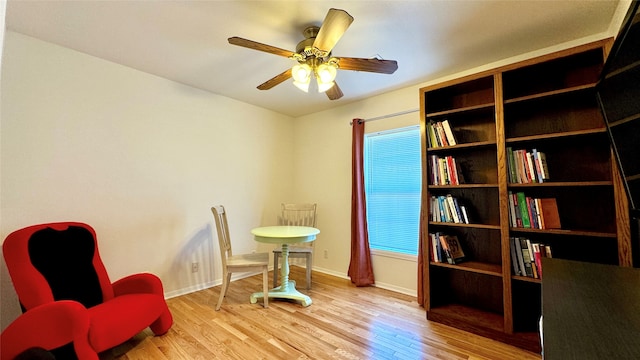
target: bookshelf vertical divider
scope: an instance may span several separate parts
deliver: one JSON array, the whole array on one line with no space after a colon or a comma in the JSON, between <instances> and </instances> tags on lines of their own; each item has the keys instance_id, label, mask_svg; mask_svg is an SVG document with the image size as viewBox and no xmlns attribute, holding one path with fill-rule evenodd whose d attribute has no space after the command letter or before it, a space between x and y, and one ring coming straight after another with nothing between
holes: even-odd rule
<instances>
[{"instance_id":1,"label":"bookshelf vertical divider","mask_svg":"<svg viewBox=\"0 0 640 360\"><path fill-rule=\"evenodd\" d=\"M504 327L505 333L509 334L513 333L513 319L511 289L511 269L510 258L509 235L509 220L507 194L508 189L506 149L505 137L503 95L502 88L502 74L497 72L494 76L496 107L495 111L496 115L496 131L497 153L498 179L500 210L501 238L501 252L503 277Z\"/></svg>"},{"instance_id":2,"label":"bookshelf vertical divider","mask_svg":"<svg viewBox=\"0 0 640 360\"><path fill-rule=\"evenodd\" d=\"M422 231L424 304L428 319L537 352L541 350L538 332L538 320L541 314L541 274L532 258L528 272L511 259L518 246L540 246L553 250L553 257L630 267L632 258L628 207L620 174L608 141L605 125L595 99L595 86L611 42L606 39L419 89L420 102L423 179L422 205L424 218ZM550 178L542 180L514 181L512 152L515 148L526 153L544 152ZM542 213L534 222L536 198L557 202L561 229L542 227ZM460 263L443 261L443 250L437 246L448 236L457 237L464 252L464 261ZM527 197L532 225L518 224L512 203L516 193ZM450 126L456 141L448 144L433 129ZM469 222L461 222L454 214L460 203L469 213ZM455 202L448 210L442 199L452 197Z\"/></svg>"}]
</instances>

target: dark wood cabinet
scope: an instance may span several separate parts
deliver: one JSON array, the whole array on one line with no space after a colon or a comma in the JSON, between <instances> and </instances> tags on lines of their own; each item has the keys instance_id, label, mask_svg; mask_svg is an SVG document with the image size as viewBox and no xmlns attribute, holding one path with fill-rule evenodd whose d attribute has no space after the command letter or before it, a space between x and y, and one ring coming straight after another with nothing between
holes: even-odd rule
<instances>
[{"instance_id":1,"label":"dark wood cabinet","mask_svg":"<svg viewBox=\"0 0 640 360\"><path fill-rule=\"evenodd\" d=\"M604 40L420 89L423 142L423 206L429 213L422 231L426 252L424 273L425 305L429 319L539 352L538 320L541 314L541 279L513 274L510 237L526 237L533 242L551 246L553 257L572 260L626 266L631 266L629 225L624 191L610 145L606 127L597 103L595 89L611 40ZM514 227L510 220L509 192L523 192L532 197L556 199L561 225L560 229L546 229ZM510 183L507 148L537 150L545 153L550 177L542 182ZM435 221L431 213L433 197L451 195L466 206L470 219L469 223ZM455 265L435 261L431 234L457 235L465 254L465 261ZM455 185L435 185L429 176L434 156L454 158L465 181ZM448 120L457 142L452 146L429 147L427 125Z\"/></svg>"}]
</instances>

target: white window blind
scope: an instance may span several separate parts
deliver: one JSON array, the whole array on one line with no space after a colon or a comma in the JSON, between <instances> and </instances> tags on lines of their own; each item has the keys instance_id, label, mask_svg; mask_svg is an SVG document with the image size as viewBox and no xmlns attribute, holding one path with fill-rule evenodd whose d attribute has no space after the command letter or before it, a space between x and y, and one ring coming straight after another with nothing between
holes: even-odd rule
<instances>
[{"instance_id":1,"label":"white window blind","mask_svg":"<svg viewBox=\"0 0 640 360\"><path fill-rule=\"evenodd\" d=\"M419 222L421 191L421 170L420 131L418 126L373 133L365 135L364 150L364 167L368 230L371 249L413 255L417 255L419 234Z\"/></svg>"}]
</instances>

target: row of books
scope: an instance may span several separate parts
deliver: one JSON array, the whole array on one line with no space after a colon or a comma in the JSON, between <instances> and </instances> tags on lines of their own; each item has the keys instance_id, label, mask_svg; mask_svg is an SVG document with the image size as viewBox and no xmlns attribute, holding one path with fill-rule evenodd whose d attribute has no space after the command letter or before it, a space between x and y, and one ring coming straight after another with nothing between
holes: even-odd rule
<instances>
[{"instance_id":1,"label":"row of books","mask_svg":"<svg viewBox=\"0 0 640 360\"><path fill-rule=\"evenodd\" d=\"M524 192L519 192L515 193L508 191L509 205L509 217L511 227L543 229L561 229L561 225L556 198L534 198L526 196Z\"/></svg>"},{"instance_id":2,"label":"row of books","mask_svg":"<svg viewBox=\"0 0 640 360\"><path fill-rule=\"evenodd\" d=\"M431 247L430 256L430 261L443 263L444 262L451 264L457 264L465 260L465 255L458 237L454 235L447 235L440 232L429 233Z\"/></svg>"},{"instance_id":3,"label":"row of books","mask_svg":"<svg viewBox=\"0 0 640 360\"><path fill-rule=\"evenodd\" d=\"M519 237L510 237L510 242L512 266L515 275L529 277L538 279L542 279L542 258L545 257L552 258L551 246L537 243L532 243L529 238Z\"/></svg>"},{"instance_id":4,"label":"row of books","mask_svg":"<svg viewBox=\"0 0 640 360\"><path fill-rule=\"evenodd\" d=\"M433 148L449 146L452 146L457 144L456 140L448 120L441 121L431 121L426 124L427 138L429 145L429 147Z\"/></svg>"},{"instance_id":5,"label":"row of books","mask_svg":"<svg viewBox=\"0 0 640 360\"><path fill-rule=\"evenodd\" d=\"M464 178L460 169L460 164L456 162L455 158L451 156L440 157L436 155L429 155L429 180L431 185L458 185L464 183Z\"/></svg>"},{"instance_id":6,"label":"row of books","mask_svg":"<svg viewBox=\"0 0 640 360\"><path fill-rule=\"evenodd\" d=\"M532 149L532 151L528 151L523 149L513 150L512 147L507 147L507 153L509 173L509 179L510 183L541 183L549 179L549 172L545 153Z\"/></svg>"},{"instance_id":7,"label":"row of books","mask_svg":"<svg viewBox=\"0 0 640 360\"><path fill-rule=\"evenodd\" d=\"M431 221L437 222L458 223L469 224L469 218L468 211L465 205L461 204L458 199L449 194L445 195L431 196L430 201L430 217Z\"/></svg>"}]
</instances>

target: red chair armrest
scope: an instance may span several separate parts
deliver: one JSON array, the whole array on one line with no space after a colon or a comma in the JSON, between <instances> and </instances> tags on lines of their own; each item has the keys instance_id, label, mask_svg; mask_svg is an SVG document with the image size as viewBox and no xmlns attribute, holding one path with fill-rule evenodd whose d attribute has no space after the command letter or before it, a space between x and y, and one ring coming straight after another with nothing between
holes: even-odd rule
<instances>
[{"instance_id":1,"label":"red chair armrest","mask_svg":"<svg viewBox=\"0 0 640 360\"><path fill-rule=\"evenodd\" d=\"M162 282L156 275L148 273L141 273L128 276L113 283L114 296L118 296L128 294L137 294L141 293L156 294L160 295L164 297Z\"/></svg>"},{"instance_id":2,"label":"red chair armrest","mask_svg":"<svg viewBox=\"0 0 640 360\"><path fill-rule=\"evenodd\" d=\"M8 326L2 333L0 339L1 349L0 354L2 359L12 359L22 352L32 347L39 347L50 350L72 342L79 360L98 360L98 356L89 343L88 336L90 321L89 314L86 308L78 302L67 300L63 300L41 305L29 310L21 315Z\"/></svg>"}]
</instances>

